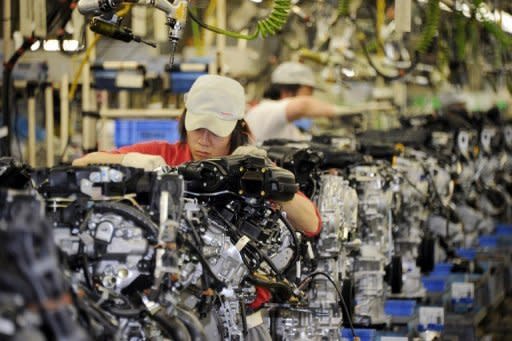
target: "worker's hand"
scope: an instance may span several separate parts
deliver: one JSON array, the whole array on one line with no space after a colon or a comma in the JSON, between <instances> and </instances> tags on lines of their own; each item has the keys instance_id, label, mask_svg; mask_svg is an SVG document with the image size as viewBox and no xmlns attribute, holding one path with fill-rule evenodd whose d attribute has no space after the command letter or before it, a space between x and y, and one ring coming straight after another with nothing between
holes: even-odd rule
<instances>
[{"instance_id":1,"label":"worker's hand","mask_svg":"<svg viewBox=\"0 0 512 341\"><path fill-rule=\"evenodd\" d=\"M81 167L83 167L89 165L89 159L88 161L86 156L79 158L72 161L72 166Z\"/></svg>"},{"instance_id":2,"label":"worker's hand","mask_svg":"<svg viewBox=\"0 0 512 341\"><path fill-rule=\"evenodd\" d=\"M266 166L276 166L274 162L268 158L266 150L257 147L253 145L243 145L245 146L240 146L235 149L232 154L233 155L244 155L262 158L266 161L265 162Z\"/></svg>"},{"instance_id":3,"label":"worker's hand","mask_svg":"<svg viewBox=\"0 0 512 341\"><path fill-rule=\"evenodd\" d=\"M161 156L157 155L151 155L132 152L125 154L122 160L121 164L122 166L138 168L142 168L146 171L152 171L155 169L166 165L165 160Z\"/></svg>"},{"instance_id":4,"label":"worker's hand","mask_svg":"<svg viewBox=\"0 0 512 341\"><path fill-rule=\"evenodd\" d=\"M235 149L232 154L233 155L247 155L256 157L267 158L267 151L263 149L257 147L253 145L243 145L245 146L240 146Z\"/></svg>"}]
</instances>

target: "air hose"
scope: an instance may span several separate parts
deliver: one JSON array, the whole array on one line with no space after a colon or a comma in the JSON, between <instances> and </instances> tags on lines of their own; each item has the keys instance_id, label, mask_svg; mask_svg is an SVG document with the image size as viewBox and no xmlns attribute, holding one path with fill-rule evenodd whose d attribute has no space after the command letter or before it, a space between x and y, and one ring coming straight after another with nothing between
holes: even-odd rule
<instances>
[{"instance_id":1,"label":"air hose","mask_svg":"<svg viewBox=\"0 0 512 341\"><path fill-rule=\"evenodd\" d=\"M439 6L440 0L429 0L428 4L427 13L427 22L420 41L416 49L421 54L426 53L430 46L436 34L438 27L440 19L440 8Z\"/></svg>"},{"instance_id":2,"label":"air hose","mask_svg":"<svg viewBox=\"0 0 512 341\"><path fill-rule=\"evenodd\" d=\"M338 5L338 14L345 17L349 15L349 12L350 0L339 0Z\"/></svg>"},{"instance_id":3,"label":"air hose","mask_svg":"<svg viewBox=\"0 0 512 341\"><path fill-rule=\"evenodd\" d=\"M268 36L277 34L283 27L287 21L291 6L291 0L274 0L272 11L267 18L258 21L256 30L254 33L247 35L230 31L203 23L189 8L188 13L191 18L202 27L216 33L226 35L226 36L238 39L253 40L260 36L264 38L268 37Z\"/></svg>"}]
</instances>

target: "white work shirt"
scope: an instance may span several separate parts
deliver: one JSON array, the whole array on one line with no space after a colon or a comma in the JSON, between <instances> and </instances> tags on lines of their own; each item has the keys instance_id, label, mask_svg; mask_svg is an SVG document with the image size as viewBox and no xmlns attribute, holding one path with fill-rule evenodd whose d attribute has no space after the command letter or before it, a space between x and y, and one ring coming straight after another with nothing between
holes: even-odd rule
<instances>
[{"instance_id":1,"label":"white work shirt","mask_svg":"<svg viewBox=\"0 0 512 341\"><path fill-rule=\"evenodd\" d=\"M269 139L274 139L279 138L295 140L305 140L306 136L300 132L300 131L293 123L289 122L286 116L286 107L288 103L288 99L283 99L281 100L264 100L249 110L245 117L245 119L257 143L259 143Z\"/></svg>"}]
</instances>

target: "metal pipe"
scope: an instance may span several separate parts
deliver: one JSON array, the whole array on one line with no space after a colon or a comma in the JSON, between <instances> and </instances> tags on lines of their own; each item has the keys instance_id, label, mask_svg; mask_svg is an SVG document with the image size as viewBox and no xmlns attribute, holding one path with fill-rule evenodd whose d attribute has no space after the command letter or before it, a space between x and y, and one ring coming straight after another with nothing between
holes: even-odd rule
<instances>
[{"instance_id":1,"label":"metal pipe","mask_svg":"<svg viewBox=\"0 0 512 341\"><path fill-rule=\"evenodd\" d=\"M45 87L45 115L46 121L45 125L46 131L46 163L47 167L52 167L54 164L54 117L53 88L51 83Z\"/></svg>"},{"instance_id":2,"label":"metal pipe","mask_svg":"<svg viewBox=\"0 0 512 341\"><path fill-rule=\"evenodd\" d=\"M382 34L382 30L384 26L385 16L386 5L385 0L377 0L376 7L376 32L377 40L380 44L377 44L377 53L380 57L381 56L383 55L383 51L381 47L383 42L382 39L383 39Z\"/></svg>"},{"instance_id":3,"label":"metal pipe","mask_svg":"<svg viewBox=\"0 0 512 341\"><path fill-rule=\"evenodd\" d=\"M221 34L217 34L216 38L217 48L216 53L217 65L216 69L220 75L224 74L223 65L223 55L225 50L226 44L226 36ZM216 14L218 27L222 29L226 29L226 0L217 0Z\"/></svg>"},{"instance_id":4,"label":"metal pipe","mask_svg":"<svg viewBox=\"0 0 512 341\"><path fill-rule=\"evenodd\" d=\"M65 157L64 153L69 141L69 101L68 97L69 87L69 78L67 74L64 74L61 79L60 92L60 136L61 140L60 153L63 156L61 161L65 161Z\"/></svg>"},{"instance_id":5,"label":"metal pipe","mask_svg":"<svg viewBox=\"0 0 512 341\"><path fill-rule=\"evenodd\" d=\"M11 29L12 24L11 23L12 14L11 11L11 0L4 0L3 3L3 51L4 61L7 62L12 53Z\"/></svg>"},{"instance_id":6,"label":"metal pipe","mask_svg":"<svg viewBox=\"0 0 512 341\"><path fill-rule=\"evenodd\" d=\"M28 118L28 135L27 152L29 165L32 167L36 167L36 156L35 158L36 152L36 100L34 94L30 94L28 98L28 113L27 111Z\"/></svg>"},{"instance_id":7,"label":"metal pipe","mask_svg":"<svg viewBox=\"0 0 512 341\"><path fill-rule=\"evenodd\" d=\"M180 117L183 111L182 109L173 109L163 108L161 109L108 109L100 110L99 114L101 118L109 119L122 118L138 118L142 117L147 118L176 118Z\"/></svg>"},{"instance_id":8,"label":"metal pipe","mask_svg":"<svg viewBox=\"0 0 512 341\"><path fill-rule=\"evenodd\" d=\"M12 15L11 10L11 0L3 0L3 19L2 17L3 24L3 51L4 69L2 101L4 106L9 102L8 94L8 90L10 79L9 77L5 77L6 74L5 65L8 61L12 53L11 36L11 19ZM3 127L0 124L0 142L5 138L5 151L2 145L0 145L0 155L10 155L11 145L10 117L10 113L5 106L2 111L1 123Z\"/></svg>"},{"instance_id":9,"label":"metal pipe","mask_svg":"<svg viewBox=\"0 0 512 341\"><path fill-rule=\"evenodd\" d=\"M95 102L94 93L90 86L91 81L90 70L90 63L95 59L95 47L90 47L89 59L85 63L82 74L82 112L87 112L95 110ZM95 149L96 143L96 119L89 116L84 116L82 122L82 147L86 152ZM88 28L86 29L88 46L94 41L94 33Z\"/></svg>"},{"instance_id":10,"label":"metal pipe","mask_svg":"<svg viewBox=\"0 0 512 341\"><path fill-rule=\"evenodd\" d=\"M118 97L119 109L128 109L129 105L129 94L127 90L122 90L118 92Z\"/></svg>"}]
</instances>

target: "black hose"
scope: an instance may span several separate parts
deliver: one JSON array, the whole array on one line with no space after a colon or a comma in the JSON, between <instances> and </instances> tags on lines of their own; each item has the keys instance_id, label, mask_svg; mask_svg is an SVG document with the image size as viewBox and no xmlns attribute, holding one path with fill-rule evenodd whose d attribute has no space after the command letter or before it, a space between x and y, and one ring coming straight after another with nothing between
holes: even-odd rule
<instances>
[{"instance_id":1,"label":"black hose","mask_svg":"<svg viewBox=\"0 0 512 341\"><path fill-rule=\"evenodd\" d=\"M181 306L175 306L178 312L177 316L180 320L187 328L192 340L193 341L207 341L207 336L206 336L204 328L202 324L199 320L196 315L195 315L186 308Z\"/></svg>"},{"instance_id":2,"label":"black hose","mask_svg":"<svg viewBox=\"0 0 512 341\"><path fill-rule=\"evenodd\" d=\"M239 309L240 307L242 326L242 330L244 337L247 337L248 333L247 316L246 307L243 299L241 298L239 298Z\"/></svg>"},{"instance_id":3,"label":"black hose","mask_svg":"<svg viewBox=\"0 0 512 341\"><path fill-rule=\"evenodd\" d=\"M191 336L188 331L187 327L176 317L168 315L163 309L156 314L154 315L148 315L163 328L164 333L171 337L173 341L192 341Z\"/></svg>"},{"instance_id":4,"label":"black hose","mask_svg":"<svg viewBox=\"0 0 512 341\"><path fill-rule=\"evenodd\" d=\"M135 318L140 316L146 309L144 308L132 308L124 309L116 307L106 307L106 310L116 316L126 318Z\"/></svg>"}]
</instances>

